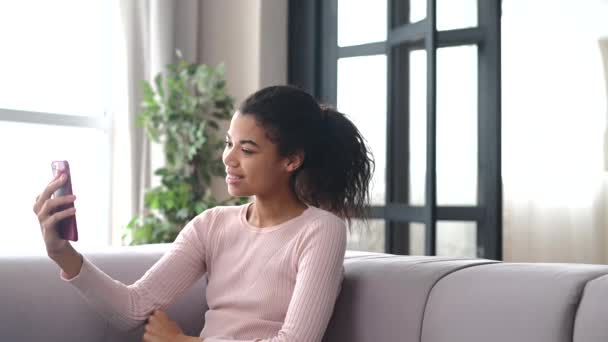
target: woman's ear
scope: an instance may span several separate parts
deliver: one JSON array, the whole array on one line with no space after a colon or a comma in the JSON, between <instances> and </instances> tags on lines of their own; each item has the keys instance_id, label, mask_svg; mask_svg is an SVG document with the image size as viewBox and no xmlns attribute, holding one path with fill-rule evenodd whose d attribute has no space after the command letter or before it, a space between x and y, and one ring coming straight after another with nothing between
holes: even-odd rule
<instances>
[{"instance_id":1,"label":"woman's ear","mask_svg":"<svg viewBox=\"0 0 608 342\"><path fill-rule=\"evenodd\" d=\"M303 151L298 151L288 156L286 162L285 167L287 172L293 172L300 168L304 161L304 155Z\"/></svg>"}]
</instances>

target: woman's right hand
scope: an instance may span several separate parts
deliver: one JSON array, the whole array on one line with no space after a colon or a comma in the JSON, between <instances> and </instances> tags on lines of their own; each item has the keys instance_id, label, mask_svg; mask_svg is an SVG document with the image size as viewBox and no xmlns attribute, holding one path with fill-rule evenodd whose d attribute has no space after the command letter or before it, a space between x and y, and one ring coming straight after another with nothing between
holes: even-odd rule
<instances>
[{"instance_id":1,"label":"woman's right hand","mask_svg":"<svg viewBox=\"0 0 608 342\"><path fill-rule=\"evenodd\" d=\"M58 227L58 222L65 218L69 217L75 214L75 208L71 207L61 211L55 211L62 206L74 202L76 197L72 195L61 196L55 198L51 198L54 192L67 182L67 176L63 175L50 182L41 194L36 199L33 209L38 218L40 225L41 231L47 251L48 256L60 254L69 246L69 241L59 238Z\"/></svg>"}]
</instances>

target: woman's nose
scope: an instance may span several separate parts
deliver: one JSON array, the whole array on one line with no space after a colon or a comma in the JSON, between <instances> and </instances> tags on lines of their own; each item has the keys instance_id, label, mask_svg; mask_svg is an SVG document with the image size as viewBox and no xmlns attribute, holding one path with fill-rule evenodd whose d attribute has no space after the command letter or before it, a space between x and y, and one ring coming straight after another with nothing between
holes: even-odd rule
<instances>
[{"instance_id":1,"label":"woman's nose","mask_svg":"<svg viewBox=\"0 0 608 342\"><path fill-rule=\"evenodd\" d=\"M234 156L233 149L226 148L225 152L224 150L223 164L227 166L234 167L238 166L238 162Z\"/></svg>"}]
</instances>

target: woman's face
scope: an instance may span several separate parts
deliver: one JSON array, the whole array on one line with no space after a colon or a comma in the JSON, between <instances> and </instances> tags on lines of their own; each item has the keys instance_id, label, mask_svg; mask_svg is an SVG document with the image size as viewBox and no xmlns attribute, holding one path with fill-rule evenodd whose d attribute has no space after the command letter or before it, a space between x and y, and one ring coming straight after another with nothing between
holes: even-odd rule
<instances>
[{"instance_id":1,"label":"woman's face","mask_svg":"<svg viewBox=\"0 0 608 342\"><path fill-rule=\"evenodd\" d=\"M289 186L290 167L288 158L279 156L277 145L270 141L264 128L258 124L253 115L243 115L237 111L233 116L226 137L226 144L223 154L223 161L227 175L226 181L230 195L238 197L253 196L267 196Z\"/></svg>"}]
</instances>

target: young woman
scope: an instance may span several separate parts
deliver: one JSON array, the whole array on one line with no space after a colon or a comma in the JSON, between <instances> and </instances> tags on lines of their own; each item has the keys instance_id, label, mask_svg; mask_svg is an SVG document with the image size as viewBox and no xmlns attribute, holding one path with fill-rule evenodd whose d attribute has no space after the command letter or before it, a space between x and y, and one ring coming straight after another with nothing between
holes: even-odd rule
<instances>
[{"instance_id":1,"label":"young woman","mask_svg":"<svg viewBox=\"0 0 608 342\"><path fill-rule=\"evenodd\" d=\"M300 342L321 341L341 287L346 239L346 222L356 215L361 215L369 197L368 185L373 169L373 160L359 131L343 114L321 105L308 93L292 86L272 86L258 91L246 99L232 117L223 154L228 192L234 196L254 196L254 201L242 206L213 208L201 213L184 227L168 252L134 284L127 286L110 278L74 249L67 240L58 239L56 222L75 213L72 209L53 213L58 206L75 201L75 196L50 197L66 180L61 178L52 181L37 199L34 210L38 217L49 257L60 266L62 279L71 284L107 319L120 328L129 329L146 323L143 341L296 341ZM199 337L189 337L162 311L204 274L208 277L206 296L209 309L205 315L205 325Z\"/></svg>"}]
</instances>

